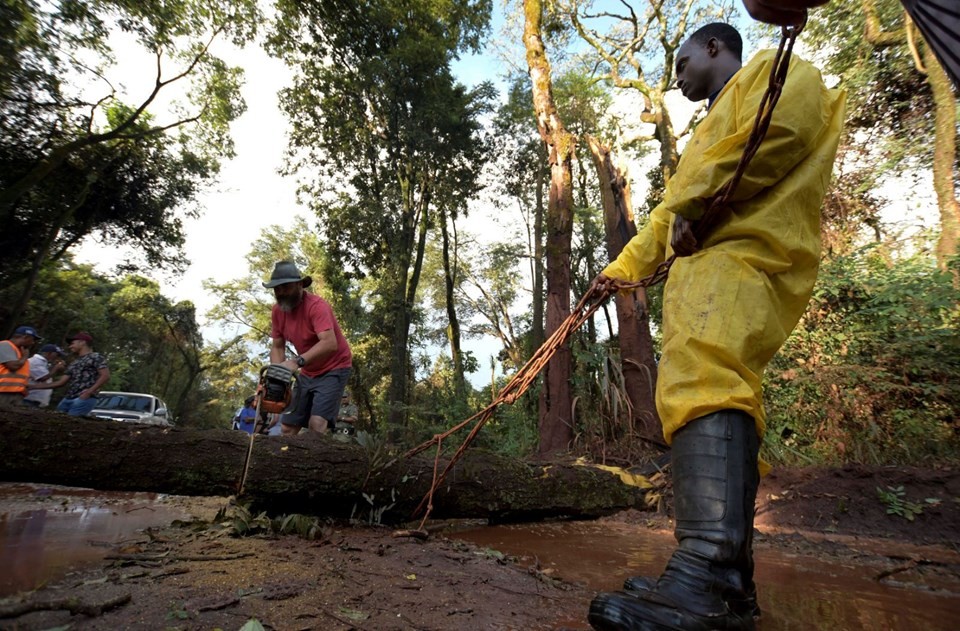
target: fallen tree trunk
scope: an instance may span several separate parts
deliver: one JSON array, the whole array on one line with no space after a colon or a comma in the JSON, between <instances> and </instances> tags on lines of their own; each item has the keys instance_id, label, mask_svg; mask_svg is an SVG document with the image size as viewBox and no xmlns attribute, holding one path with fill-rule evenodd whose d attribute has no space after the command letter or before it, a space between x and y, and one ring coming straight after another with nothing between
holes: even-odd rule
<instances>
[{"instance_id":1,"label":"fallen tree trunk","mask_svg":"<svg viewBox=\"0 0 960 631\"><path fill-rule=\"evenodd\" d=\"M34 482L87 487L103 490L146 491L186 495L234 495L240 488L250 442L246 433L228 430L195 430L73 418L39 410L12 411L0 411L0 477L1 481ZM251 501L255 509L354 518L380 522L396 522L410 519L433 481L433 456L394 460L385 445L368 440L366 445L342 442L327 435L308 434L295 437L255 437L241 499ZM643 506L643 490L623 484L615 474L585 466L533 464L473 449L457 464L433 498L432 518L486 518L500 522L555 518L592 518L626 508Z\"/></svg>"}]
</instances>

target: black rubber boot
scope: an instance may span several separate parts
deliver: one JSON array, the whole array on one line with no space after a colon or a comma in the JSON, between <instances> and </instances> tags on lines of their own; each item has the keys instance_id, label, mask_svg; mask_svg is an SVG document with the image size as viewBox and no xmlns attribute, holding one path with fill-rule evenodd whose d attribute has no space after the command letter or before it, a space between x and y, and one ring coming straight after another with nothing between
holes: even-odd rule
<instances>
[{"instance_id":1,"label":"black rubber boot","mask_svg":"<svg viewBox=\"0 0 960 631\"><path fill-rule=\"evenodd\" d=\"M745 601L728 601L727 603L731 610L738 615L750 615L755 619L759 619L762 613L756 598L756 587L751 578L749 582L745 580L747 587ZM649 591L655 588L658 579L650 576L634 576L625 580L623 586L624 591L640 598L639 592ZM752 550L750 553L749 570L741 569L741 573L752 577L753 566L752 561ZM752 535L747 545L752 547Z\"/></svg>"},{"instance_id":2,"label":"black rubber boot","mask_svg":"<svg viewBox=\"0 0 960 631\"><path fill-rule=\"evenodd\" d=\"M757 464L759 443L753 419L743 412L726 410L691 421L673 436L673 471L676 526L675 534L679 544L663 573L650 590L600 595L592 602L588 619L595 629L606 631L647 631L667 629L690 631L728 629L752 631L755 627L752 612L747 606L752 585L752 555L748 549L751 543L754 506L759 479Z\"/></svg>"}]
</instances>

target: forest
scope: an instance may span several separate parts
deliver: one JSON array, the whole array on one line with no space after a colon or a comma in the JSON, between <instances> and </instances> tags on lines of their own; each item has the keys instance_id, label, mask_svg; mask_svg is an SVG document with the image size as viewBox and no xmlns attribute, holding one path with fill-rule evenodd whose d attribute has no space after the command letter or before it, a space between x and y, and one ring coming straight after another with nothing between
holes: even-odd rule
<instances>
[{"instance_id":1,"label":"forest","mask_svg":"<svg viewBox=\"0 0 960 631\"><path fill-rule=\"evenodd\" d=\"M167 401L179 427L226 429L268 358L271 294L260 285L276 260L289 259L314 278L314 290L331 303L355 356L350 385L364 431L413 446L484 408L562 322L593 279L647 221L706 107L680 108L673 59L688 34L708 21L729 21L740 27L751 51L775 46L780 34L750 21L738 0L638 0L634 2L441 0L171 0L163 3L110 0L11 0L0 11L0 337L27 323L58 345L79 330L89 331L112 368L108 389L152 393ZM800 323L763 375L768 428L761 454L771 464L956 464L960 455L960 217L957 91L897 0L835 0L815 12L800 36L797 54L817 64L830 84L847 92L846 126L821 214L822 257L815 293ZM654 400L662 316L661 289L655 287L612 299L555 355L532 388L514 404L502 406L478 437L478 445L512 456L572 454L611 464L637 463L663 442ZM211 273L205 288L217 305L207 312L163 294L159 279L180 275L190 266L183 249L191 222L205 213L201 200L235 154L231 128L245 113L243 68L218 55L225 47L260 47L291 70L291 83L276 96L289 128L284 177L294 180L307 219L275 227L250 239L245 270ZM140 100L127 100L110 76L130 60L119 47L122 40L154 60L149 66L123 70L155 77L153 90ZM496 61L499 76L468 86L456 74L457 61L481 54ZM131 251L123 265L107 271L76 258L79 245ZM493 243L470 233L468 219L480 213L512 218ZM464 348L466 341L484 338L498 349L489 363Z\"/></svg>"}]
</instances>

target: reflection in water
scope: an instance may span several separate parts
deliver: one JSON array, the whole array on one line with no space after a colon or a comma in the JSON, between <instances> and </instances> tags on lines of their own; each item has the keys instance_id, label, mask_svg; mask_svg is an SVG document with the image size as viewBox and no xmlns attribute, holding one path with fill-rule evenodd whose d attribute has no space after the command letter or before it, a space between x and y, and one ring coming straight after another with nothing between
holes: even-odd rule
<instances>
[{"instance_id":1,"label":"reflection in water","mask_svg":"<svg viewBox=\"0 0 960 631\"><path fill-rule=\"evenodd\" d=\"M960 627L960 595L884 585L873 579L876 569L827 562L762 547L756 553L756 579L763 616L758 626L759 631L859 630L934 631L953 631ZM619 590L623 579L631 575L659 575L675 545L672 535L626 524L588 522L489 527L456 533L455 537L521 558L524 564L539 562L542 568L555 570L555 575L598 591ZM565 627L588 628L584 620L564 622Z\"/></svg>"},{"instance_id":2,"label":"reflection in water","mask_svg":"<svg viewBox=\"0 0 960 631\"><path fill-rule=\"evenodd\" d=\"M0 596L33 589L60 577L70 569L103 558L113 546L135 535L136 531L148 527L169 524L173 519L187 517L183 512L159 503L156 495L143 493L101 494L86 490L58 488L54 493L49 488L26 485L1 485L0 494Z\"/></svg>"}]
</instances>

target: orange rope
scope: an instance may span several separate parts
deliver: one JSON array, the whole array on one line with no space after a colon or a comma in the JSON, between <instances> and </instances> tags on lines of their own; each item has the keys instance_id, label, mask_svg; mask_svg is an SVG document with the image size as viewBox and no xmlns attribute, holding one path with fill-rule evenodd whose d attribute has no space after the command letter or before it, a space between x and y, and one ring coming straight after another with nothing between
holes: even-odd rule
<instances>
[{"instance_id":1,"label":"orange rope","mask_svg":"<svg viewBox=\"0 0 960 631\"><path fill-rule=\"evenodd\" d=\"M652 286L665 281L676 257L675 253L659 264L653 273L637 281L630 282L614 279L605 284L591 287L570 314L501 391L498 397L487 407L453 427L405 453L403 458L409 458L436 444L437 450L434 465L432 485L414 513L426 509L420 525L421 531L433 508L433 497L436 490L499 406L504 403L512 404L523 395L557 351L568 342L573 333L597 311L609 297L618 291ZM781 95L795 41L803 27L783 27L780 44L772 67L768 87L761 101L753 127L734 175L712 199L703 216L696 223L694 229L698 242L703 243L703 239L722 217L748 165L755 155L769 127L774 108ZM473 427L440 474L438 472L442 441L472 423Z\"/></svg>"}]
</instances>

